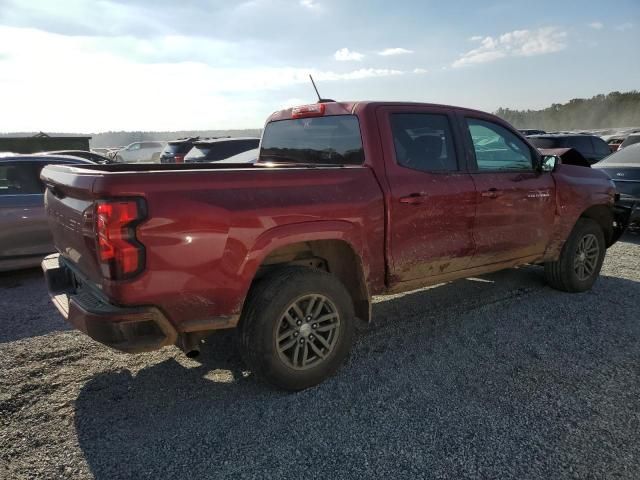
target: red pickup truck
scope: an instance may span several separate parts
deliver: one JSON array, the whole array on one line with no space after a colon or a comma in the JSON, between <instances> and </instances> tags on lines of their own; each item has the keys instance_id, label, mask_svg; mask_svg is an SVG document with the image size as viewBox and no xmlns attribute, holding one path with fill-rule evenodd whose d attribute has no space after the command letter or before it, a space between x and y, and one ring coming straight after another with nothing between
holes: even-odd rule
<instances>
[{"instance_id":1,"label":"red pickup truck","mask_svg":"<svg viewBox=\"0 0 640 480\"><path fill-rule=\"evenodd\" d=\"M508 124L492 115L469 109L429 104L374 102L325 102L279 111L268 118L261 141L259 161L255 165L228 164L47 166L41 174L46 186L46 208L58 253L42 262L52 299L70 323L99 342L124 352L142 352L173 344L195 356L202 338L214 330L236 328L242 353L251 370L284 389L302 389L318 383L336 371L350 350L355 319L370 320L372 295L403 291L529 263L542 264L550 286L569 292L589 290L599 274L606 248L616 241L624 227L614 208L615 186L602 171L560 163L556 157L544 157Z\"/></svg>"}]
</instances>

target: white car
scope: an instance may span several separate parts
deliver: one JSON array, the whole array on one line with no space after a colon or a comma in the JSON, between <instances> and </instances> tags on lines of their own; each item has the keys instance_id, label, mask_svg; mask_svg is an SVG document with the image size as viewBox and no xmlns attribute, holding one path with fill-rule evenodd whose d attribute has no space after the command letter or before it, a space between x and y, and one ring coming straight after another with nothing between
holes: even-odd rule
<instances>
[{"instance_id":1,"label":"white car","mask_svg":"<svg viewBox=\"0 0 640 480\"><path fill-rule=\"evenodd\" d=\"M150 162L159 163L160 154L164 148L165 142L149 141L147 142L135 142L120 150L115 155L114 160L119 163L131 163Z\"/></svg>"}]
</instances>

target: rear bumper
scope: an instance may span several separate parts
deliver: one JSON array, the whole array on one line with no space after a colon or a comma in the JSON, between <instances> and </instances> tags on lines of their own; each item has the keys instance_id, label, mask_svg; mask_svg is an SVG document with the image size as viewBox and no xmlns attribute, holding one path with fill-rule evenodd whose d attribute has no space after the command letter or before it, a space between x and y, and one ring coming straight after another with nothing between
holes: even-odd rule
<instances>
[{"instance_id":1,"label":"rear bumper","mask_svg":"<svg viewBox=\"0 0 640 480\"><path fill-rule=\"evenodd\" d=\"M81 284L70 268L60 261L59 254L53 254L42 260L42 265L49 293L54 304L69 323L93 339L114 349L129 353L135 353L155 350L176 343L177 331L162 312L154 307L122 307L109 303Z\"/></svg>"}]
</instances>

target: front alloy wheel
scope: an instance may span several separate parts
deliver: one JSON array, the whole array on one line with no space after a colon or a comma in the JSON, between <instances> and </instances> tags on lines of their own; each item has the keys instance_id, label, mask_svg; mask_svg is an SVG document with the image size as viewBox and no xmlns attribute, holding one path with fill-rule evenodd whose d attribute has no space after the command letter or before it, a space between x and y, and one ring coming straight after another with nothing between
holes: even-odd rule
<instances>
[{"instance_id":1,"label":"front alloy wheel","mask_svg":"<svg viewBox=\"0 0 640 480\"><path fill-rule=\"evenodd\" d=\"M590 233L581 238L577 247L574 260L574 270L579 281L587 281L595 272L597 267L600 254L600 250L597 238L594 234Z\"/></svg>"}]
</instances>

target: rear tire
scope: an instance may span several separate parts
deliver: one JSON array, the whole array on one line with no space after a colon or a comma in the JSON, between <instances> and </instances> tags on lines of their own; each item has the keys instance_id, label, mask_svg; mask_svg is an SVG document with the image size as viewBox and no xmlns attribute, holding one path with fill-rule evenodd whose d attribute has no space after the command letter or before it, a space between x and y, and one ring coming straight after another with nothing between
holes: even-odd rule
<instances>
[{"instance_id":1,"label":"rear tire","mask_svg":"<svg viewBox=\"0 0 640 480\"><path fill-rule=\"evenodd\" d=\"M592 219L580 218L576 224L569 238L563 247L559 259L554 262L548 262L544 264L545 276L549 285L556 289L568 292L583 292L591 289L598 277L603 263L606 250L605 240L603 231L599 224Z\"/></svg>"},{"instance_id":2,"label":"rear tire","mask_svg":"<svg viewBox=\"0 0 640 480\"><path fill-rule=\"evenodd\" d=\"M241 318L239 336L241 353L246 363L257 376L280 388L293 391L300 390L316 385L335 373L348 355L352 342L354 326L354 314L353 303L347 290L335 276L323 271L304 267L286 267L264 277L255 284L250 293Z\"/></svg>"}]
</instances>

